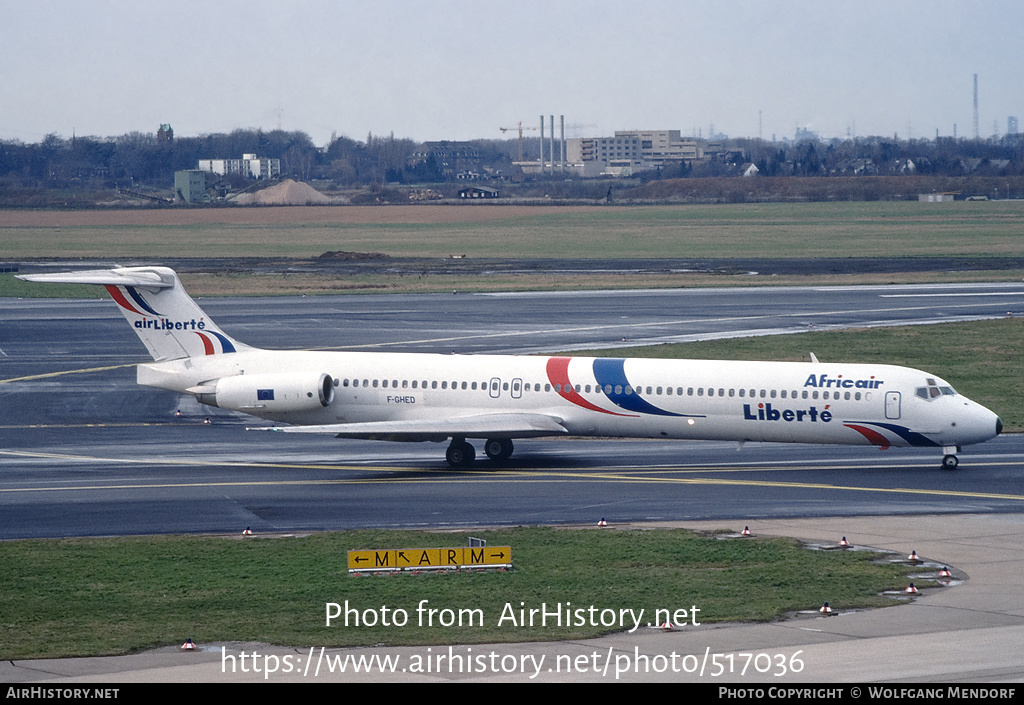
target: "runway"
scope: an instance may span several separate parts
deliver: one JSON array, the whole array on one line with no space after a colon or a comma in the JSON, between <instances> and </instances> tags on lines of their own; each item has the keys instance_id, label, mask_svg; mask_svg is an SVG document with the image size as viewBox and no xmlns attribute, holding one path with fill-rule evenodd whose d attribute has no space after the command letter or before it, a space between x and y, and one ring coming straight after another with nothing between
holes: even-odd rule
<instances>
[{"instance_id":1,"label":"runway","mask_svg":"<svg viewBox=\"0 0 1024 705\"><path fill-rule=\"evenodd\" d=\"M550 439L518 441L513 463L496 469L483 462L471 471L453 471L443 463L443 445L351 441L244 431L250 419L135 384L133 363L148 359L141 344L110 301L12 300L0 300L0 428L0 538L191 532L282 531L370 527L593 523L603 516L616 521L660 521L801 516L1020 511L1019 480L1024 446L1012 435L964 451L959 472L939 471L937 455L921 450L747 444L740 453L732 443ZM951 286L721 289L465 295L333 297L203 300L202 305L223 328L239 339L261 347L524 353L831 328L993 317L1024 310L1024 284Z\"/></svg>"}]
</instances>

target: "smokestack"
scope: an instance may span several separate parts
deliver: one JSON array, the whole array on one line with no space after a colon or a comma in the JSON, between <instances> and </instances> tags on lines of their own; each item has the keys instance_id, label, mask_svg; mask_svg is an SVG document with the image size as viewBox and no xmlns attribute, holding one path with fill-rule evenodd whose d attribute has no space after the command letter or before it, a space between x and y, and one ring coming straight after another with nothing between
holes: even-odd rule
<instances>
[{"instance_id":1,"label":"smokestack","mask_svg":"<svg viewBox=\"0 0 1024 705\"><path fill-rule=\"evenodd\" d=\"M563 172L566 167L566 151L565 132L564 115L560 115L560 137L561 141L560 160L560 168Z\"/></svg>"},{"instance_id":2,"label":"smokestack","mask_svg":"<svg viewBox=\"0 0 1024 705\"><path fill-rule=\"evenodd\" d=\"M980 138L979 131L979 122L978 99L978 75L974 73L973 80L973 119L974 137L976 140Z\"/></svg>"},{"instance_id":3,"label":"smokestack","mask_svg":"<svg viewBox=\"0 0 1024 705\"><path fill-rule=\"evenodd\" d=\"M554 117L552 114L550 117L550 147L551 167L552 175L555 171L555 166L554 137L554 129L555 125L554 121Z\"/></svg>"},{"instance_id":4,"label":"smokestack","mask_svg":"<svg viewBox=\"0 0 1024 705\"><path fill-rule=\"evenodd\" d=\"M544 155L545 147L544 142L545 132L544 128L545 122L542 113L540 116L540 170L542 175L545 171L545 160Z\"/></svg>"}]
</instances>

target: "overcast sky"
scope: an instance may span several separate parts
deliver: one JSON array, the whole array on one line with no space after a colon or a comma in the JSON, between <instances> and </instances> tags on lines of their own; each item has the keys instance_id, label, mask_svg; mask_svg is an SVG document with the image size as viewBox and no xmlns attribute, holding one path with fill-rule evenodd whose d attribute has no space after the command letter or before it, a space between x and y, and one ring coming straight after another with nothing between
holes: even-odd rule
<instances>
[{"instance_id":1,"label":"overcast sky","mask_svg":"<svg viewBox=\"0 0 1024 705\"><path fill-rule=\"evenodd\" d=\"M707 136L710 129L733 136L758 137L760 110L762 136L793 137L797 125L830 137L879 135L920 138L946 135L973 136L972 75L979 74L980 135L1004 134L1009 114L1024 120L1024 3L1019 0L630 0L511 0L504 2L457 0L0 0L0 138L37 142L47 134L113 136L135 131L154 133L161 123L170 123L178 137L255 127L305 131L321 146L335 133L364 141L368 133L424 140L501 138L500 126L537 125L540 115L565 115L568 136L609 136L617 129L670 129Z\"/></svg>"}]
</instances>

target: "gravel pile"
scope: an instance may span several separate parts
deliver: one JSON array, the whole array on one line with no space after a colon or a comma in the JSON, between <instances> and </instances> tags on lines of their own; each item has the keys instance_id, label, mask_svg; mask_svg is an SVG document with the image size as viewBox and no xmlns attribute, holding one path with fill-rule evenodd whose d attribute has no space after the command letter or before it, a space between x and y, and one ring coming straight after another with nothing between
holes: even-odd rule
<instances>
[{"instance_id":1,"label":"gravel pile","mask_svg":"<svg viewBox=\"0 0 1024 705\"><path fill-rule=\"evenodd\" d=\"M316 190L307 184L295 181L291 179L286 179L278 184L256 192L242 194L234 200L240 204L271 205L320 205L332 203L332 199Z\"/></svg>"}]
</instances>

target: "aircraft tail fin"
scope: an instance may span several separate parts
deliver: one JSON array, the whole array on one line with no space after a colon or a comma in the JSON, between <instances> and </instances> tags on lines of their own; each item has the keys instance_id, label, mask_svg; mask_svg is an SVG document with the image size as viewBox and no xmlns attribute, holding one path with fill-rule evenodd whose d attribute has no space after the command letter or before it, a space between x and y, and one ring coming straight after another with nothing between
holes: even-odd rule
<instances>
[{"instance_id":1,"label":"aircraft tail fin","mask_svg":"<svg viewBox=\"0 0 1024 705\"><path fill-rule=\"evenodd\" d=\"M252 348L234 340L220 329L184 290L176 273L170 267L134 267L34 275L18 275L20 279L37 282L77 283L101 285L106 288L153 357L157 361L239 352Z\"/></svg>"}]
</instances>

